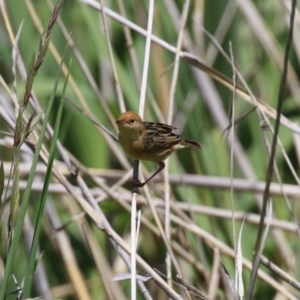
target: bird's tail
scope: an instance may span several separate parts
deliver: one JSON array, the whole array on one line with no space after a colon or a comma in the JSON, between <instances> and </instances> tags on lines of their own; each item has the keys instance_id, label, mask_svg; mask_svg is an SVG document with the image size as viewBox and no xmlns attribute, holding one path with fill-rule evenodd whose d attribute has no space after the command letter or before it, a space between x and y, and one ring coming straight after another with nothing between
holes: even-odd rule
<instances>
[{"instance_id":1,"label":"bird's tail","mask_svg":"<svg viewBox=\"0 0 300 300\"><path fill-rule=\"evenodd\" d=\"M197 149L202 149L202 147L196 142L190 139L186 139L181 141L182 146L187 147L189 147Z\"/></svg>"}]
</instances>

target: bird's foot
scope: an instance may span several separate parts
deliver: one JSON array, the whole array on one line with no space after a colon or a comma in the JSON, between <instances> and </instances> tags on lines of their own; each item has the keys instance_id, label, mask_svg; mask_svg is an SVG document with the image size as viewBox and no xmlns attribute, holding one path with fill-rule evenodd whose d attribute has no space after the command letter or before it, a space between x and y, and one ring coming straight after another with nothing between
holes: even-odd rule
<instances>
[{"instance_id":1,"label":"bird's foot","mask_svg":"<svg viewBox=\"0 0 300 300\"><path fill-rule=\"evenodd\" d=\"M142 183L138 180L140 179L133 179L132 184L133 187L138 187L139 188L144 186L146 182Z\"/></svg>"}]
</instances>

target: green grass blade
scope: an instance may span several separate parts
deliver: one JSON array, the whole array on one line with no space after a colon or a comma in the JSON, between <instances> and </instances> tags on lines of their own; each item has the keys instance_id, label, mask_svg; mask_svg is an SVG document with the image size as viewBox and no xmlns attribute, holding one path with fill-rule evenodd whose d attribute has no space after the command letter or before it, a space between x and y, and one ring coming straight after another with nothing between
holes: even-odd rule
<instances>
[{"instance_id":1,"label":"green grass blade","mask_svg":"<svg viewBox=\"0 0 300 300\"><path fill-rule=\"evenodd\" d=\"M57 140L60 127L63 108L65 100L65 93L69 76L69 73L66 78L60 103L56 119L53 136L50 148L48 164L44 183L39 209L37 216L34 233L30 254L29 261L29 265L26 272L23 293L23 298L27 298L30 296L31 286L32 288L33 275L35 271L36 263L36 255L38 246L38 242L42 225L42 218L47 197L49 185L51 180L51 176L53 163L55 155L56 145Z\"/></svg>"},{"instance_id":2,"label":"green grass blade","mask_svg":"<svg viewBox=\"0 0 300 300\"><path fill-rule=\"evenodd\" d=\"M4 299L6 287L13 265L16 254L19 246L19 242L23 226L25 216L29 202L32 185L34 178L35 172L39 157L39 154L43 143L43 139L46 131L47 125L49 119L50 113L52 107L60 76L62 64L62 62L60 63L58 75L54 86L53 91L47 106L44 119L40 133L40 137L37 143L36 150L34 155L32 164L28 179L28 182L24 194L22 203L20 208L20 212L17 221L15 231L7 258L5 272L2 283L0 289L0 299Z\"/></svg>"}]
</instances>

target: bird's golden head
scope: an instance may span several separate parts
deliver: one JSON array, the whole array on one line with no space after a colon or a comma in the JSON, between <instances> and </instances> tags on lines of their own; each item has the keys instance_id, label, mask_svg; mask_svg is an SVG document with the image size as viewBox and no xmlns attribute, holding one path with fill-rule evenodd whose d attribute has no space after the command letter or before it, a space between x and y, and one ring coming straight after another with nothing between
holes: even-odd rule
<instances>
[{"instance_id":1,"label":"bird's golden head","mask_svg":"<svg viewBox=\"0 0 300 300\"><path fill-rule=\"evenodd\" d=\"M139 115L134 112L130 111L128 111L121 114L116 122L116 123L118 126L120 131L123 129L131 131L131 130L135 131L139 131L143 130L144 127L143 122Z\"/></svg>"}]
</instances>

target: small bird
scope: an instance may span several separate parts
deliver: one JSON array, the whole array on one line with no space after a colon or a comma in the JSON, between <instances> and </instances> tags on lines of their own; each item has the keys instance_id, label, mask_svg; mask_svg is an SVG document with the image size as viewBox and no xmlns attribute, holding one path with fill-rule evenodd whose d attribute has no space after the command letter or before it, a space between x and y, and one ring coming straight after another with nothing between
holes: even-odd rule
<instances>
[{"instance_id":1,"label":"small bird","mask_svg":"<svg viewBox=\"0 0 300 300\"><path fill-rule=\"evenodd\" d=\"M121 114L116 122L119 129L118 139L125 153L130 157L136 160L142 160L151 161L156 163L160 166L155 173L143 183L138 180L132 184L136 187L142 187L161 171L164 169L165 165L163 161L171 154L178 149L185 147L189 147L197 149L201 149L201 146L195 141L188 139L184 139L179 135L172 132L173 130L177 130L177 128L166 124L154 122L143 122L140 116L134 112L128 111Z\"/></svg>"}]
</instances>

